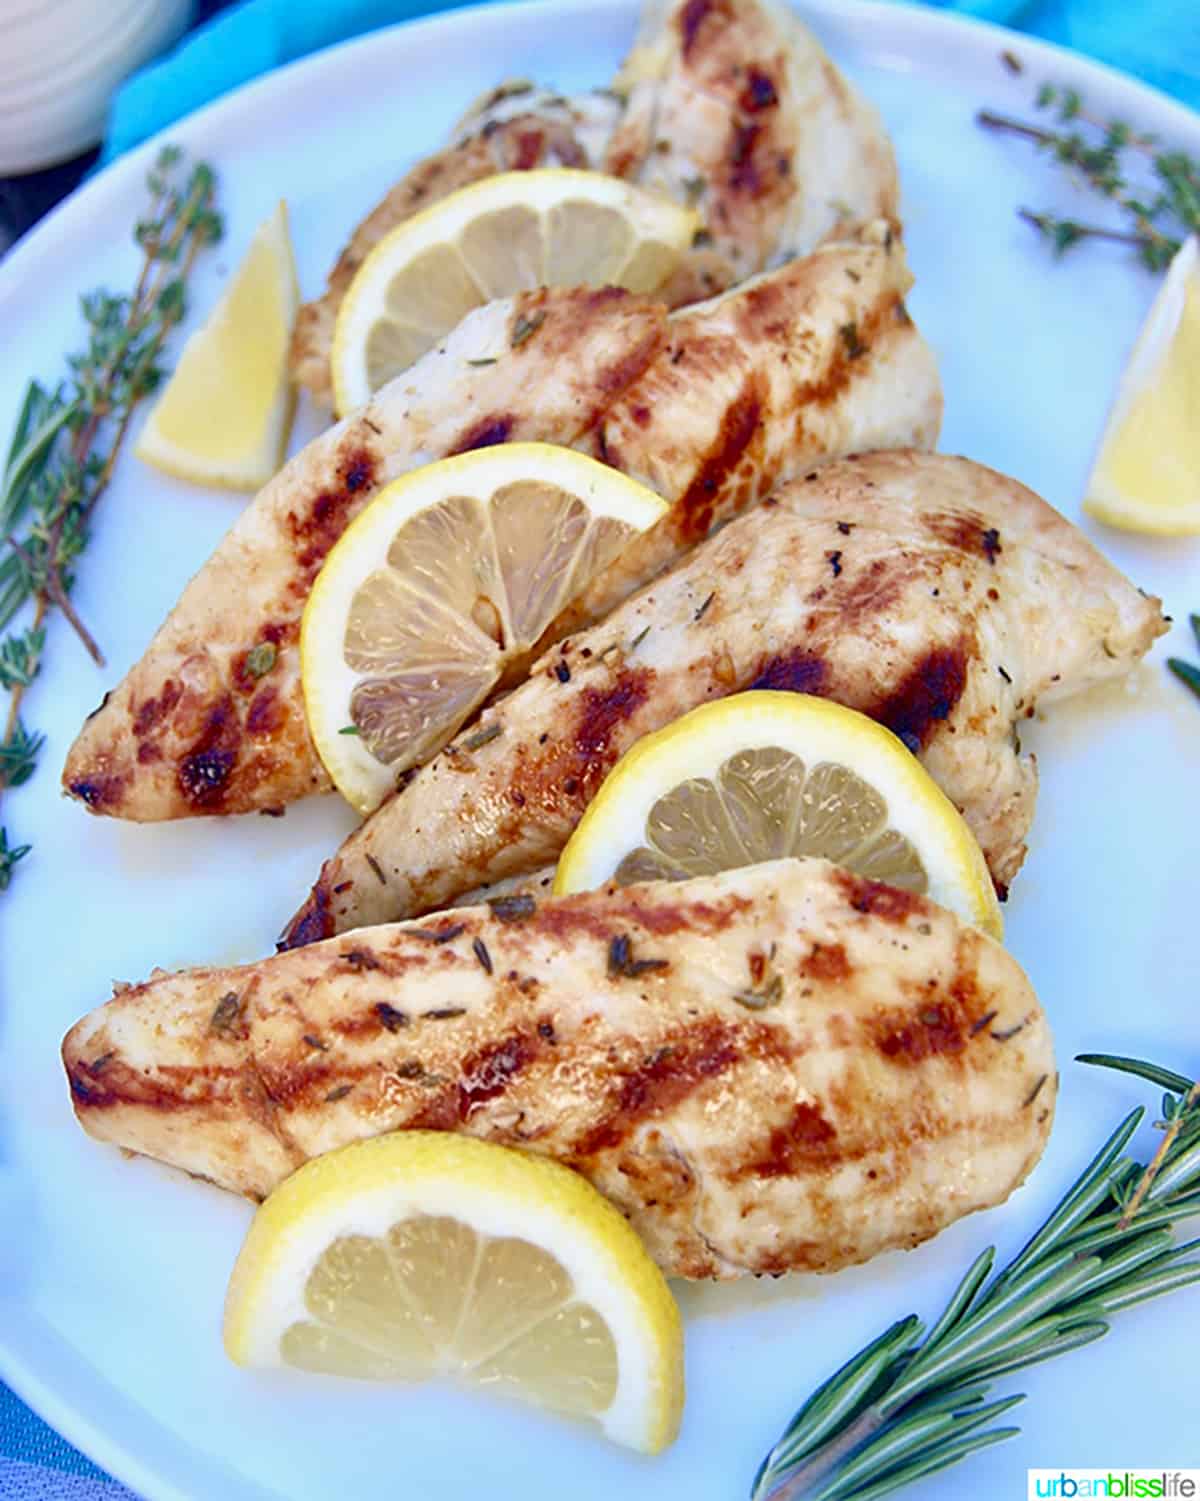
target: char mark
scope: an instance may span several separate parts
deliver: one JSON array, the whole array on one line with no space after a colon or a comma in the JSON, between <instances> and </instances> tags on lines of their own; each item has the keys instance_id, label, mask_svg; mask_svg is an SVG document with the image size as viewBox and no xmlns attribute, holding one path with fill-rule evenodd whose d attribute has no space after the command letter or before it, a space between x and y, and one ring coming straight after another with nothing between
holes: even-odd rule
<instances>
[{"instance_id":1,"label":"char mark","mask_svg":"<svg viewBox=\"0 0 1200 1501\"><path fill-rule=\"evenodd\" d=\"M910 1011L880 1011L868 1025L877 1050L891 1061L902 1064L915 1064L936 1056L962 1053L970 1033L970 1028L958 1007L949 1001L924 1001Z\"/></svg>"},{"instance_id":2,"label":"char mark","mask_svg":"<svg viewBox=\"0 0 1200 1501\"><path fill-rule=\"evenodd\" d=\"M329 890L323 875L314 886L303 906L291 921L276 944L277 951L281 952L311 944L333 936L335 932L335 924L330 905Z\"/></svg>"},{"instance_id":3,"label":"char mark","mask_svg":"<svg viewBox=\"0 0 1200 1501\"><path fill-rule=\"evenodd\" d=\"M80 800L92 811L105 812L119 805L123 799L128 779L125 773L79 779L69 782L67 789L72 795Z\"/></svg>"},{"instance_id":4,"label":"char mark","mask_svg":"<svg viewBox=\"0 0 1200 1501\"><path fill-rule=\"evenodd\" d=\"M844 868L834 868L833 878L848 904L856 911L864 915L877 916L884 920L902 924L912 915L923 910L923 899L912 892L878 881L859 876Z\"/></svg>"},{"instance_id":5,"label":"char mark","mask_svg":"<svg viewBox=\"0 0 1200 1501\"><path fill-rule=\"evenodd\" d=\"M808 1102L797 1102L787 1120L772 1130L758 1154L740 1166L735 1177L774 1178L792 1176L818 1168L828 1168L838 1160L837 1133L818 1108Z\"/></svg>"},{"instance_id":6,"label":"char mark","mask_svg":"<svg viewBox=\"0 0 1200 1501\"><path fill-rule=\"evenodd\" d=\"M373 455L362 445L348 444L339 456L336 483L318 494L308 503L289 513L287 523L298 564L306 571L305 585L310 583L355 512L360 508L365 492L377 484L377 463Z\"/></svg>"},{"instance_id":7,"label":"char mark","mask_svg":"<svg viewBox=\"0 0 1200 1501\"><path fill-rule=\"evenodd\" d=\"M690 544L703 539L709 532L725 486L760 432L763 412L763 393L761 378L752 374L723 414L717 434L683 494L669 514L679 539Z\"/></svg>"},{"instance_id":8,"label":"char mark","mask_svg":"<svg viewBox=\"0 0 1200 1501\"><path fill-rule=\"evenodd\" d=\"M708 1081L718 1077L735 1065L740 1057L734 1028L710 1019L681 1034L678 1039L659 1048L638 1067L622 1076L616 1093L600 1106L597 1122L576 1144L571 1155L582 1158L619 1147L639 1123L673 1108Z\"/></svg>"},{"instance_id":9,"label":"char mark","mask_svg":"<svg viewBox=\"0 0 1200 1501\"><path fill-rule=\"evenodd\" d=\"M933 648L924 655L886 698L866 711L898 736L915 755L927 744L937 726L951 715L966 686L968 646L965 637L950 646Z\"/></svg>"},{"instance_id":10,"label":"char mark","mask_svg":"<svg viewBox=\"0 0 1200 1501\"><path fill-rule=\"evenodd\" d=\"M494 414L480 420L464 431L449 451L451 455L463 453L481 448L503 444L509 440L513 430L514 420L511 415L501 414Z\"/></svg>"},{"instance_id":11,"label":"char mark","mask_svg":"<svg viewBox=\"0 0 1200 1501\"><path fill-rule=\"evenodd\" d=\"M760 663L755 677L748 687L754 689L813 694L821 694L826 690L827 666L823 658L805 649L797 647L787 654L765 657Z\"/></svg>"},{"instance_id":12,"label":"char mark","mask_svg":"<svg viewBox=\"0 0 1200 1501\"><path fill-rule=\"evenodd\" d=\"M640 667L621 671L611 686L603 689L589 688L584 693L574 738L574 747L586 796L590 795L619 753L619 747L614 744L618 731L648 699L654 675L650 668Z\"/></svg>"}]
</instances>

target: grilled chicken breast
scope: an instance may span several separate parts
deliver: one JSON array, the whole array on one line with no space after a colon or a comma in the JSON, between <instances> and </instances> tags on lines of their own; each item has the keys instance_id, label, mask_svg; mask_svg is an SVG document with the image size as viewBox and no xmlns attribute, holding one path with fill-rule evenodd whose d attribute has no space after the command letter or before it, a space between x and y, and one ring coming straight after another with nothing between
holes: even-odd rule
<instances>
[{"instance_id":1,"label":"grilled chicken breast","mask_svg":"<svg viewBox=\"0 0 1200 1501\"><path fill-rule=\"evenodd\" d=\"M260 1198L309 1157L381 1132L418 1127L460 1131L551 1156L581 1171L625 1212L667 1274L696 1277L836 1269L890 1248L914 1246L964 1214L1003 1201L1039 1159L1055 1100L1054 1059L1046 1020L1019 965L999 946L924 899L858 878L823 861L781 861L705 879L458 910L418 924L378 927L242 968L159 974L88 1015L66 1037L63 1054L78 1120L94 1136Z\"/></svg>"},{"instance_id":2,"label":"grilled chicken breast","mask_svg":"<svg viewBox=\"0 0 1200 1501\"><path fill-rule=\"evenodd\" d=\"M483 96L463 117L448 148L420 161L358 225L331 272L323 296L300 307L293 331L290 354L291 377L326 407L334 405L329 361L337 310L358 269L375 245L399 224L449 194L498 172L556 166L597 168L622 107L616 96L600 90L568 100L524 81L512 81Z\"/></svg>"},{"instance_id":3,"label":"grilled chicken breast","mask_svg":"<svg viewBox=\"0 0 1200 1501\"><path fill-rule=\"evenodd\" d=\"M800 255L879 216L897 221L899 189L893 152L875 109L859 97L791 9L776 0L645 0L636 43L614 84L629 100L606 150L604 169L696 206L703 215L714 249L740 279L791 256Z\"/></svg>"},{"instance_id":4,"label":"grilled chicken breast","mask_svg":"<svg viewBox=\"0 0 1200 1501\"><path fill-rule=\"evenodd\" d=\"M1022 861L1037 787L1033 759L1020 754L1014 727L1040 703L1127 671L1165 628L1158 600L1141 595L1071 524L1021 484L962 458L889 451L828 464L733 522L598 625L565 641L541 659L526 682L486 711L480 723L501 732L474 752L451 744L344 842L284 935L288 945L441 907L479 885L533 871L555 859L608 771L632 742L708 699L750 688L802 691L831 697L882 721L913 749L973 827L999 887L1011 881Z\"/></svg>"},{"instance_id":5,"label":"grilled chicken breast","mask_svg":"<svg viewBox=\"0 0 1200 1501\"><path fill-rule=\"evenodd\" d=\"M931 448L936 442L942 417L942 398L932 352L912 325L903 300L912 280L900 242L886 223L879 221L863 230L861 251L833 245L671 319L668 350L610 407L603 422L578 445L673 500L672 508L650 532L637 539L550 625L544 646L605 617L629 595L677 561L712 530L787 479L804 474L814 455L835 455L898 447ZM763 330L770 330L778 351L776 359L762 359ZM836 339L813 341L812 329L836 330ZM696 389L721 393L718 400L697 403ZM915 435L909 445L897 437L906 428Z\"/></svg>"},{"instance_id":6,"label":"grilled chicken breast","mask_svg":"<svg viewBox=\"0 0 1200 1501\"><path fill-rule=\"evenodd\" d=\"M358 227L332 271L324 295L301 308L291 347L292 376L325 405L332 405L329 359L337 309L362 260L386 233L440 198L494 172L556 165L590 168L620 176L699 208L708 232L660 294L672 308L713 295L733 282L853 232L878 216L897 223L898 187L894 157L878 116L849 86L812 35L785 5L759 0L647 0L634 47L613 87L567 98L523 82L504 84L478 102L460 122L450 146L417 164Z\"/></svg>"},{"instance_id":7,"label":"grilled chicken breast","mask_svg":"<svg viewBox=\"0 0 1200 1501\"><path fill-rule=\"evenodd\" d=\"M522 438L579 445L680 499L680 520L642 555L643 578L671 559L684 539L767 493L778 477L823 457L867 446L933 443L942 401L932 354L902 312L909 277L899 241L828 247L670 322L662 308L612 289L530 292L475 311L448 339L359 411L312 442L259 494L189 586L142 658L86 724L67 757L63 786L95 812L142 821L273 808L330 785L306 731L299 677L298 628L310 586L337 537L382 485L423 462L491 443ZM258 678L247 668L248 652L265 641L276 648L270 669ZM880 331L870 351L847 346L847 323ZM512 348L517 320L538 330ZM630 588L627 568L616 587Z\"/></svg>"}]
</instances>

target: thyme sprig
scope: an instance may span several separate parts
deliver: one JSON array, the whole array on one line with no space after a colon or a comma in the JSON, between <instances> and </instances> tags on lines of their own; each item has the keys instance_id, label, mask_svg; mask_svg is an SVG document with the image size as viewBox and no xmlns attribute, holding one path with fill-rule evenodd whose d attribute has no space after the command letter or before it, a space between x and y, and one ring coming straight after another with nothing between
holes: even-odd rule
<instances>
[{"instance_id":1,"label":"thyme sprig","mask_svg":"<svg viewBox=\"0 0 1200 1501\"><path fill-rule=\"evenodd\" d=\"M1167 665L1170 671L1200 699L1200 667L1180 658L1172 657L1167 659ZM1191 613L1189 620L1199 649L1200 647L1200 613Z\"/></svg>"},{"instance_id":2,"label":"thyme sprig","mask_svg":"<svg viewBox=\"0 0 1200 1501\"><path fill-rule=\"evenodd\" d=\"M1154 135L1136 132L1126 121L1104 119L1089 112L1077 90L1043 84L1035 99L1035 108L1055 114L1054 126L1033 124L983 109L975 117L982 127L1020 136L1034 143L1120 210L1128 227L1122 230L1021 207L1017 213L1047 239L1059 255L1086 239L1101 239L1131 244L1149 270L1164 270L1189 234L1200 233L1200 163L1184 152L1163 147Z\"/></svg>"},{"instance_id":3,"label":"thyme sprig","mask_svg":"<svg viewBox=\"0 0 1200 1501\"><path fill-rule=\"evenodd\" d=\"M222 225L214 209L216 182L212 170L204 164L187 165L177 147L163 149L148 177L149 209L133 231L143 259L133 290L124 296L97 289L80 300L87 339L82 351L67 358L68 377L53 389L34 379L27 385L0 480L0 633L0 688L8 694L7 711L0 722L0 798L32 777L45 737L28 729L22 717L24 698L43 664L47 640L46 619L55 608L64 615L97 665L103 665L102 652L70 600L77 562L86 545L93 512L109 483L135 408L163 378L161 359L165 339L184 314L187 281L199 252L219 239ZM7 830L0 824L0 891L7 890L18 862L29 854L30 844L10 844Z\"/></svg>"},{"instance_id":4,"label":"thyme sprig","mask_svg":"<svg viewBox=\"0 0 1200 1501\"><path fill-rule=\"evenodd\" d=\"M1043 1224L1008 1266L994 1275L995 1247L984 1251L972 1264L929 1333L915 1314L895 1323L820 1386L792 1420L759 1469L751 1490L752 1501L872 1501L1018 1433L1017 1427L992 1423L1024 1399L1021 1394L986 1400L995 1379L1090 1343L1108 1333L1110 1315L1137 1303L1200 1281L1200 1239L1177 1245L1171 1226L1200 1212L1200 1084L1160 1066L1113 1055L1085 1054L1078 1061L1134 1074L1164 1090L1159 1148L1145 1167L1124 1154L1145 1113L1140 1107L1126 1116Z\"/></svg>"}]
</instances>

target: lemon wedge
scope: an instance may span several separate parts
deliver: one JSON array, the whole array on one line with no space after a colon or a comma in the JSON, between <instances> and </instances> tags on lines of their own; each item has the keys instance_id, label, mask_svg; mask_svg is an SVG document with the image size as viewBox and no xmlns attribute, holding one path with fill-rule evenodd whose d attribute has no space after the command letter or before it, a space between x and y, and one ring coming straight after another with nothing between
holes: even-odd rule
<instances>
[{"instance_id":1,"label":"lemon wedge","mask_svg":"<svg viewBox=\"0 0 1200 1501\"><path fill-rule=\"evenodd\" d=\"M1087 488L1084 510L1109 525L1138 532L1177 535L1200 533L1200 244L1192 236L1175 256L1138 338L1109 415Z\"/></svg>"},{"instance_id":2,"label":"lemon wedge","mask_svg":"<svg viewBox=\"0 0 1200 1501\"><path fill-rule=\"evenodd\" d=\"M427 352L470 311L486 302L542 286L617 285L635 292L651 292L669 278L701 223L696 212L604 174L570 169L541 169L498 174L457 191L399 225L374 248L357 272L339 308L332 349L332 374L337 412L344 415Z\"/></svg>"},{"instance_id":3,"label":"lemon wedge","mask_svg":"<svg viewBox=\"0 0 1200 1501\"><path fill-rule=\"evenodd\" d=\"M259 490L282 464L293 407L293 395L287 372L288 341L298 304L298 289L284 201L257 231L234 277L202 328L188 339L173 374L141 432L134 452L147 463L181 479L243 491Z\"/></svg>"},{"instance_id":4,"label":"lemon wedge","mask_svg":"<svg viewBox=\"0 0 1200 1501\"><path fill-rule=\"evenodd\" d=\"M385 487L344 533L327 558L308 599L300 632L302 683L309 729L321 759L339 790L361 813L371 812L395 785L396 776L438 752L496 686L507 663L525 654L568 601L637 534L656 522L667 506L654 492L580 453L551 445L518 442L480 449L418 469Z\"/></svg>"},{"instance_id":5,"label":"lemon wedge","mask_svg":"<svg viewBox=\"0 0 1200 1501\"><path fill-rule=\"evenodd\" d=\"M576 1417L595 1420L615 1442L653 1454L672 1442L679 1428L684 1382L680 1315L663 1276L621 1214L583 1178L551 1160L449 1133L413 1131L362 1141L310 1161L282 1184L259 1209L231 1275L224 1315L225 1350L240 1366L288 1366L362 1379L408 1381L447 1376Z\"/></svg>"},{"instance_id":6,"label":"lemon wedge","mask_svg":"<svg viewBox=\"0 0 1200 1501\"><path fill-rule=\"evenodd\" d=\"M960 814L898 737L863 714L819 697L753 690L706 704L636 743L609 773L562 854L554 885L556 895L592 889L608 881L679 880L789 856L823 857L866 877L925 895L996 938L1002 935L1001 913L983 855Z\"/></svg>"}]
</instances>

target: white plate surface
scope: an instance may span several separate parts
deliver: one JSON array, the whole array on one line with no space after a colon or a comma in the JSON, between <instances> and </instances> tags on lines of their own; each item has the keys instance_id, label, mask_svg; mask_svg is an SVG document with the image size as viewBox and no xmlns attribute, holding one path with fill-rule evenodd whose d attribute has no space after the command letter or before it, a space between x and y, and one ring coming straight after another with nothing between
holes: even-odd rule
<instances>
[{"instance_id":1,"label":"white plate surface","mask_svg":"<svg viewBox=\"0 0 1200 1501\"><path fill-rule=\"evenodd\" d=\"M332 799L308 802L286 817L141 828L92 818L57 796L57 770L82 717L127 667L237 512L238 500L161 479L127 457L100 514L75 597L111 662L97 673L61 619L53 622L49 667L28 700L28 722L49 732L44 762L31 786L4 800L10 832L37 845L0 909L0 1373L62 1432L147 1497L559 1498L672 1497L718 1501L744 1496L761 1454L811 1387L897 1314L934 1311L972 1255L991 1240L1014 1250L1120 1114L1147 1091L1069 1062L1084 1047L1128 1052L1198 1069L1196 887L1200 709L1164 671L1162 657L1192 648L1181 622L1129 685L1053 711L1028 731L1041 757L1042 789L1031 854L1008 907L1008 935L1054 1021L1064 1077L1058 1123L1044 1164L1007 1207L964 1221L928 1246L836 1277L686 1290L689 1401L680 1443L658 1462L636 1460L565 1424L448 1390L405 1391L241 1372L226 1364L218 1341L222 1292L251 1210L236 1199L88 1141L74 1125L57 1053L62 1032L118 979L142 978L151 968L262 955L351 818ZM1011 34L896 5L806 0L803 10L836 58L881 107L900 154L917 321L939 352L948 400L943 445L1013 473L1077 519L1082 484L1110 393L1155 285L1120 249L1084 249L1057 265L1013 214L1016 205L1085 207L1022 142L984 134L971 122L979 104L1025 113L1036 81L1074 82L1095 104L1200 152L1199 119L1116 74ZM276 198L288 198L303 290L315 292L347 232L410 161L439 145L464 105L504 75L533 75L568 90L605 81L631 39L631 0L542 0L459 13L378 34L290 67L196 115L170 135L218 167L228 238L197 279L194 306L204 310ZM1195 1290L1123 1315L1108 1341L1004 1384L1028 1392L1023 1437L922 1486L927 1501L1024 1496L1026 1467L1200 1465L1195 1339L1200 1296ZM0 265L0 434L8 435L26 377L57 378L63 353L81 341L75 295L94 285L129 286L136 262L129 240L152 147L100 174ZM1084 526L1179 622L1200 604L1200 545L1127 538ZM1027 62L1021 79L1000 64L1006 46ZM293 443L317 430L304 413Z\"/></svg>"}]
</instances>

